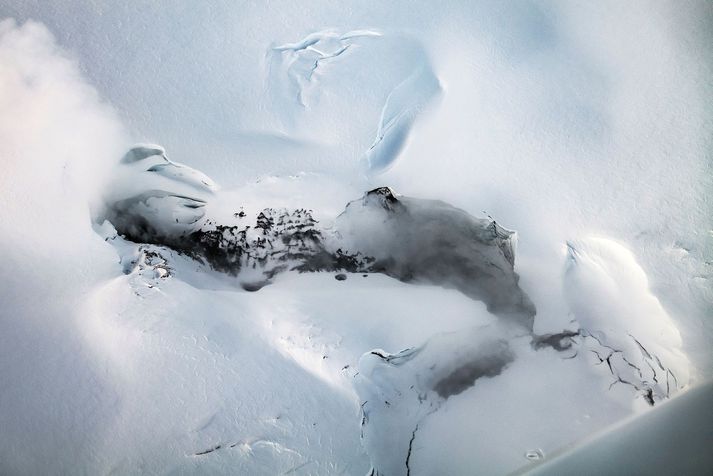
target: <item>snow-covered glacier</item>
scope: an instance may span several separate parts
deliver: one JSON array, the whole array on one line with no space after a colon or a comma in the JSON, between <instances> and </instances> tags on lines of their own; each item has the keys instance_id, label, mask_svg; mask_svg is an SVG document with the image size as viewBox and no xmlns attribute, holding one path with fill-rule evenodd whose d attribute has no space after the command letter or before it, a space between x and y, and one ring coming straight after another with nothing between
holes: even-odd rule
<instances>
[{"instance_id":1,"label":"snow-covered glacier","mask_svg":"<svg viewBox=\"0 0 713 476\"><path fill-rule=\"evenodd\" d=\"M7 0L0 2L0 193L4 212L0 225L0 474L336 474L381 475L458 474L568 474L574 466L588 475L653 471L707 474L713 465L705 444L710 419L700 414L711 399L713 323L711 169L710 4L699 2L554 4L547 2L359 3L312 2L306 5L219 2L183 7L159 1L143 6L86 1L52 4Z\"/></svg>"},{"instance_id":2,"label":"snow-covered glacier","mask_svg":"<svg viewBox=\"0 0 713 476\"><path fill-rule=\"evenodd\" d=\"M533 332L536 307L517 283L515 233L488 219L477 219L443 202L400 196L387 186L375 189L346 204L344 211L323 225L306 209L267 208L251 211L237 201L226 224L210 214L210 199L199 206L207 210L184 226L183 209L196 210L199 193L218 187L200 172L188 168L158 177L143 177L160 163L169 167L164 148L139 146L124 156L148 163L134 169L135 178L107 184L103 214L96 215L97 232L115 247L134 295L142 300L160 293L164 302L174 279L202 289L220 288L234 296L236 310L244 293L271 294L279 318L269 311L268 326L278 332L274 345L312 377L331 385L352 403L351 418L374 474L401 474L417 467L428 473L466 473L474 467L485 473L509 472L555 448L559 448L648 405L654 406L689 386L689 362L682 350L679 331L648 288L645 274L627 249L614 242L595 237L568 244L567 264L561 281L574 319L570 328L542 336ZM385 276L410 284L399 292L421 294L423 286L444 288L450 293L436 300L441 313L458 312L453 323L443 323L431 313L398 318L413 325L425 318L428 322L419 339L376 338L379 348L358 348L366 337L382 334L386 327L377 323L389 318L401 304L390 299L392 292L379 297L374 309L350 302L348 308L338 303L354 292L367 298L373 282L382 287ZM327 308L300 318L285 308L283 294L304 279L298 273L322 274L299 286L299 294L311 294L310 287L317 285ZM243 444L226 435L210 442L194 457L230 450ZM306 448L293 448L295 468L315 464L314 472L338 470L306 459ZM508 419L508 430L483 440L483 428L497 427L504 416ZM456 298L480 304L464 313L447 300ZM548 400L534 420L527 402ZM216 342L232 354L238 336ZM110 191L123 188L141 183L143 188L120 194ZM186 176L199 189L192 194L185 193ZM364 313L377 320L362 330ZM156 197L180 197L181 201L156 202ZM248 461L239 463L248 472L259 471ZM465 453L457 446L465 436L468 448ZM277 459L267 466L277 471L282 463ZM555 422L536 424L544 415ZM352 334L350 345L342 344L346 334ZM174 211L157 214L158 206ZM533 387L532 377L542 382ZM322 311L331 317L323 322Z\"/></svg>"}]
</instances>

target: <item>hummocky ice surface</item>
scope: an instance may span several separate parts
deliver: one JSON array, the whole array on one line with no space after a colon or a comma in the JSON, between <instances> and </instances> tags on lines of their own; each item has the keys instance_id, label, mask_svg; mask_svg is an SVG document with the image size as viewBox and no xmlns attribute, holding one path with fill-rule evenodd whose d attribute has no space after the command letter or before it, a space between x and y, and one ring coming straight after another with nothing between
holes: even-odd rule
<instances>
[{"instance_id":1,"label":"hummocky ice surface","mask_svg":"<svg viewBox=\"0 0 713 476\"><path fill-rule=\"evenodd\" d=\"M690 385L711 376L712 240L710 133L710 2L621 3L367 2L215 2L185 6L158 1L143 5L5 0L0 7L0 31L0 199L0 350L0 474L504 474L527 469L635 414L653 417L647 431L668 432L655 416Z\"/></svg>"},{"instance_id":2,"label":"hummocky ice surface","mask_svg":"<svg viewBox=\"0 0 713 476\"><path fill-rule=\"evenodd\" d=\"M569 255L563 281L575 320L571 330L540 336L531 331L536 308L518 285L514 234L491 220L477 219L444 203L401 196L380 187L351 202L327 227L320 224L308 210L266 209L248 214L239 202L225 225L203 214L190 233L173 225L178 212L152 216L152 224L163 233L137 234L133 221L144 223L146 208L126 208L122 192L106 192L106 222L96 230L117 250L126 276L101 290L91 302L102 309L121 307L123 319L112 324L93 319L90 331L109 340L104 351L121 366L165 365L174 343L141 357L139 347L130 357L151 360L131 365L106 325L131 328L132 315L157 306L150 325L159 343L175 332L189 340L180 344L181 361L200 374L201 394L216 385L208 401L199 405L208 416L175 442L175 451L154 464L183 471L236 468L258 473L302 469L309 473L369 470L375 474L463 474L476 467L485 474L510 472L527 465L532 455L544 455L647 406L654 406L688 384L688 363L680 348L679 333L648 288L644 274L626 248L604 239L590 239L568 244ZM252 410L275 377L284 383L282 372L315 380L302 394L293 385L288 394L272 393L256 422ZM203 177L191 170L169 177L161 194L174 197L185 185L185 175ZM648 310L632 317L628 299L650 302ZM331 402L327 408L310 406L324 398ZM162 377L151 385L173 387ZM192 399L194 390L184 389L182 399ZM133 190L142 201L149 191ZM209 358L205 371L197 362Z\"/></svg>"}]
</instances>

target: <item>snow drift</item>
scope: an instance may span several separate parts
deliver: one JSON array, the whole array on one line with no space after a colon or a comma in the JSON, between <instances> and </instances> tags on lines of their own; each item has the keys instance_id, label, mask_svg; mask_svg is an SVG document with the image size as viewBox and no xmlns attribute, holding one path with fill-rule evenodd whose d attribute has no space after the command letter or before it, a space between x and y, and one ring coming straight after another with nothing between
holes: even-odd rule
<instances>
[{"instance_id":1,"label":"snow drift","mask_svg":"<svg viewBox=\"0 0 713 476\"><path fill-rule=\"evenodd\" d=\"M263 474L501 474L522 470L635 414L665 407L665 401L711 375L711 243L710 80L709 3L577 4L459 2L437 5L401 2L343 5L338 2L195 5L188 9L161 2L104 6L88 0L53 3L5 0L0 15L18 18L0 22L0 196L4 212L0 230L0 377L5 384L0 396L0 472L14 474L90 473ZM133 142L146 143L124 155Z\"/></svg>"}]
</instances>

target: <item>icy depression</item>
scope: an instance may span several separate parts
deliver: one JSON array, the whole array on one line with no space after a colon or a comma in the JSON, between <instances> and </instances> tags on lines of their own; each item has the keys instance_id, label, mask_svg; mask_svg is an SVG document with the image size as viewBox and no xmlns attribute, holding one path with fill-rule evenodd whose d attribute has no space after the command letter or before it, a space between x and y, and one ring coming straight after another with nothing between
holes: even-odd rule
<instances>
[{"instance_id":1,"label":"icy depression","mask_svg":"<svg viewBox=\"0 0 713 476\"><path fill-rule=\"evenodd\" d=\"M0 380L0 474L311 474L406 475L522 473L636 415L652 414L713 376L711 115L709 3L582 4L457 2L448 5L315 3L308 8L288 4L175 7L157 2L145 9L83 1L57 6L10 0L1 4L0 39L0 194L4 214L0 224Z\"/></svg>"}]
</instances>

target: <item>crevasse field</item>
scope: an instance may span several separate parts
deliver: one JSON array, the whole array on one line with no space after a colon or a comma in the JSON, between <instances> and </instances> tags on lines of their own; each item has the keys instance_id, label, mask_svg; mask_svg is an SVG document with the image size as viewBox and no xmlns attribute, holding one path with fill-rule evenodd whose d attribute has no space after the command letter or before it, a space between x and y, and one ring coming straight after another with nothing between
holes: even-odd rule
<instances>
[{"instance_id":1,"label":"crevasse field","mask_svg":"<svg viewBox=\"0 0 713 476\"><path fill-rule=\"evenodd\" d=\"M554 457L604 434L614 443L588 451L604 464L613 445L628 446L637 435L668 431L676 401L713 379L713 3L702 1L237 2L0 0L0 474L495 475L541 471ZM596 461L579 474L599 474Z\"/></svg>"}]
</instances>

